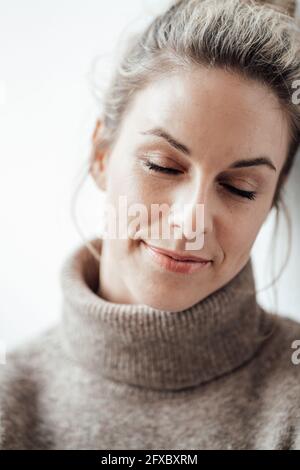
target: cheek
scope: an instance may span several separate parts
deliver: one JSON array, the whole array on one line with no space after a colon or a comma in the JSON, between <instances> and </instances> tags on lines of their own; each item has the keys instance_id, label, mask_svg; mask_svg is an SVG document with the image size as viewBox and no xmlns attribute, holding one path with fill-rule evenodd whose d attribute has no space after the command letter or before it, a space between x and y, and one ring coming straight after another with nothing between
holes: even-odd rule
<instances>
[{"instance_id":1,"label":"cheek","mask_svg":"<svg viewBox=\"0 0 300 470\"><path fill-rule=\"evenodd\" d=\"M114 209L115 218L110 227L116 227L118 237L121 232L123 239L125 233L128 238L128 241L119 240L119 249L126 251L131 250L130 245L134 243L133 238L135 236L139 237L140 234L147 233L148 221L148 215L151 211L151 205L153 202L152 194L136 172L131 169L129 165L114 166L113 164L110 169L110 173L107 188L106 197L106 201L109 206ZM129 246L125 247L128 242Z\"/></svg>"},{"instance_id":2,"label":"cheek","mask_svg":"<svg viewBox=\"0 0 300 470\"><path fill-rule=\"evenodd\" d=\"M224 251L231 251L237 253L248 252L251 248L256 239L265 218L265 211L263 214L259 209L259 208L256 204L251 208L239 209L239 212L236 211L230 214L224 214L224 217L219 222L218 227L216 230L218 240Z\"/></svg>"},{"instance_id":3,"label":"cheek","mask_svg":"<svg viewBox=\"0 0 300 470\"><path fill-rule=\"evenodd\" d=\"M136 181L132 172L129 161L125 154L124 155L117 152L112 154L107 174L107 182L106 199L109 204L113 206L118 213L126 201L127 205L133 201L134 201L136 188L137 188Z\"/></svg>"},{"instance_id":4,"label":"cheek","mask_svg":"<svg viewBox=\"0 0 300 470\"><path fill-rule=\"evenodd\" d=\"M163 185L162 178L156 178L146 174L146 172L136 165L129 161L128 160L127 165L117 165L114 169L112 164L107 193L107 199L116 206L118 205L118 200L121 196L126 197L128 207L134 206L135 209L139 204L149 215L149 222L150 224L151 206L154 205L160 205L164 204L171 205L172 199L170 188L170 185ZM151 213L155 214L155 210Z\"/></svg>"}]
</instances>

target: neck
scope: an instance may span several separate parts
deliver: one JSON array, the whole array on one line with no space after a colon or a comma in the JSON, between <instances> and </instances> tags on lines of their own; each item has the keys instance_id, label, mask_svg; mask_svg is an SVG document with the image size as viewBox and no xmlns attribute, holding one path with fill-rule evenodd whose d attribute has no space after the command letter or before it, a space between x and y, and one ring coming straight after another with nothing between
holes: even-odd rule
<instances>
[{"instance_id":1,"label":"neck","mask_svg":"<svg viewBox=\"0 0 300 470\"><path fill-rule=\"evenodd\" d=\"M153 389L168 390L177 390L201 384L231 371L240 366L251 358L269 335L271 326L264 311L256 301L254 277L251 258L236 276L224 286L189 308L175 313L156 309L144 304L127 304L117 303L106 300L99 295L99 263L84 244L75 250L66 260L61 271L61 284L64 296L62 325L64 342L69 354L83 365L95 373L112 380ZM97 239L90 242L99 254L101 263L102 239Z\"/></svg>"}]
</instances>

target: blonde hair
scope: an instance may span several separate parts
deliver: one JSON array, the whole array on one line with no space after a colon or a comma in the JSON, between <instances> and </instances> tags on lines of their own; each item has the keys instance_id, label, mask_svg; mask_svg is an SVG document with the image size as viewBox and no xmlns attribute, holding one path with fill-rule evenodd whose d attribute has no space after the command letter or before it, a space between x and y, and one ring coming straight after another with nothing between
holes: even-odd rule
<instances>
[{"instance_id":1,"label":"blonde hair","mask_svg":"<svg viewBox=\"0 0 300 470\"><path fill-rule=\"evenodd\" d=\"M157 78L174 73L180 69L200 66L223 68L234 72L247 79L258 81L275 93L289 122L290 136L290 147L278 181L271 208L275 207L277 211L281 205L290 225L289 217L282 196L283 187L293 165L299 142L300 122L300 109L298 104L294 104L292 99L293 87L300 74L299 24L295 17L296 3L292 0L276 0L268 2L257 0L180 0L174 2L161 14L156 16L142 32L134 34L129 38L121 60L117 65L102 100L102 127L90 158L91 166L96 150L106 148L112 148L117 139L122 120L135 93ZM289 237L291 232L289 224Z\"/></svg>"}]
</instances>

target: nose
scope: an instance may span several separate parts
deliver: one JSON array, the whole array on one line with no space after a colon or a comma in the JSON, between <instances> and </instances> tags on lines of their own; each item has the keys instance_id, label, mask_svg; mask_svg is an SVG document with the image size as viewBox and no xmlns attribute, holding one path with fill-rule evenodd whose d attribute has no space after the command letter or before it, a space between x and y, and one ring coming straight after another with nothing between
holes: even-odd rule
<instances>
[{"instance_id":1,"label":"nose","mask_svg":"<svg viewBox=\"0 0 300 470\"><path fill-rule=\"evenodd\" d=\"M190 186L177 196L172 208L169 217L169 222L173 228L179 228L186 238L192 238L210 233L213 229L213 217L212 196L210 195L208 182L204 181L205 176L201 178L199 177L192 187Z\"/></svg>"}]
</instances>

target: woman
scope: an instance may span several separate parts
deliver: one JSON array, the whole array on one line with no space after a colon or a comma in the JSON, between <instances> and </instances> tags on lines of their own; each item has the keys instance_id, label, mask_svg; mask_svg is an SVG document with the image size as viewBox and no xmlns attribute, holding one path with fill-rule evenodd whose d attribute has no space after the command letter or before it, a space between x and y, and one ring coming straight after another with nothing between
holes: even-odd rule
<instances>
[{"instance_id":1,"label":"woman","mask_svg":"<svg viewBox=\"0 0 300 470\"><path fill-rule=\"evenodd\" d=\"M135 226L126 218L127 237L103 236L79 247L67 257L61 271L61 284L64 296L61 322L32 341L8 354L6 366L1 368L1 447L7 449L300 449L300 367L296 349L300 335L300 324L264 310L257 302L250 252L258 233L271 209L279 210L284 185L292 168L299 141L299 107L295 99L293 85L299 74L299 32L294 19L294 2L274 1L272 5L250 0L186 0L175 3L131 42L114 76L104 101L104 111L94 130L90 172L100 190L106 191L107 202L119 222L124 215L118 201L124 196L129 207L139 203L148 213ZM197 247L187 244L188 234L195 229L202 237ZM154 204L166 204L168 211L147 218ZM161 221L170 231L170 237L153 237ZM197 217L199 207L203 209L200 228Z\"/></svg>"}]
</instances>

